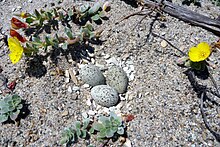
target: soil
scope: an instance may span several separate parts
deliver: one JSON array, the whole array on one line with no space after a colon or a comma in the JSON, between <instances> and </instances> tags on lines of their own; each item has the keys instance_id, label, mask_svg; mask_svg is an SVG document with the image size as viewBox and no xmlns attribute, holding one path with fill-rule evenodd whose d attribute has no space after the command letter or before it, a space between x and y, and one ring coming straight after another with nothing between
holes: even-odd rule
<instances>
[{"instance_id":1,"label":"soil","mask_svg":"<svg viewBox=\"0 0 220 147\"><path fill-rule=\"evenodd\" d=\"M148 38L149 30L165 38L175 46L187 54L189 47L195 46L200 42L204 41L210 43L217 41L218 37L203 29L186 23L165 14L154 22L152 29L150 27L155 17L147 17L136 27L136 26L143 16L133 16L116 24L123 17L133 13L139 11L141 7L136 7L125 0L113 0L111 3L111 10L108 14L109 20L103 21L102 25L95 25L95 28L103 28L104 30L100 39L103 41L101 45L91 45L95 49L93 62L97 65L106 67L112 62L121 66L126 70L130 79L128 89L126 94L120 96L124 98L118 105L122 114L131 114L135 116L134 120L128 123L127 132L127 137L131 142L132 146L136 147L153 146L219 146L219 143L210 131L206 128L199 107L201 101L188 76L189 72L188 68L181 67L176 64L176 60L182 56L179 52L165 42L160 38L151 36ZM57 65L62 72L73 68L77 73L79 65L85 63L67 62L71 59L66 59L64 55L58 51L56 53L56 64L49 58L45 59L43 54L37 58L27 62L27 58L23 57L21 61L14 65L11 63L7 54L8 48L5 44L0 50L2 74L7 78L9 83L12 81L17 80L14 92L21 96L25 103L26 110L22 117L19 124L9 122L3 123L0 127L0 146L28 146L32 147L49 146L53 147L60 146L60 141L62 132L66 127L71 125L74 121L82 119L82 114L91 110L95 112L103 108L96 105L89 105L87 101L91 99L90 88L79 81L76 85L73 81L67 82L66 77L61 74L52 74L57 72ZM54 0L43 0L39 1L29 0L0 0L0 26L8 36L10 27L10 20L14 13L24 12L28 12L32 13L34 9L49 9L53 7ZM218 132L220 131L220 106L206 100L204 108L208 121L213 129ZM209 1L203 0L200 7L192 5L184 7L213 18L217 18L219 13L219 7L214 5ZM220 74L219 70L220 60L220 53L217 51L211 55L210 60L217 67L211 72L218 86L220 84ZM73 5L80 5L93 2L64 0L59 6L67 8ZM209 78L201 79L198 78L199 84L215 89ZM81 141L73 146L86 146L87 141ZM79 87L80 91L72 91L67 89L70 87ZM211 95L207 95L218 103L220 102L218 98ZM92 144L99 145L95 140L91 140ZM109 143L113 146L118 146L118 143ZM180 0L173 3L181 4ZM127 70L132 67L135 67L130 71Z\"/></svg>"}]
</instances>

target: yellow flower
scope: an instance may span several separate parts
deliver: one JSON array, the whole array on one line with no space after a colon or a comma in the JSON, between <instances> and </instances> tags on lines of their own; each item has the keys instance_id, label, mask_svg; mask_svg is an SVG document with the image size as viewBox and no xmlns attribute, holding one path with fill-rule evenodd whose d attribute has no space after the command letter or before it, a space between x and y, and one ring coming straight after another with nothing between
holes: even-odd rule
<instances>
[{"instance_id":1,"label":"yellow flower","mask_svg":"<svg viewBox=\"0 0 220 147\"><path fill-rule=\"evenodd\" d=\"M194 47L190 48L189 52L188 54L191 61L196 62L202 61L206 59L210 56L211 52L211 48L208 43L204 42L202 42L198 44L197 47Z\"/></svg>"},{"instance_id":2,"label":"yellow flower","mask_svg":"<svg viewBox=\"0 0 220 147\"><path fill-rule=\"evenodd\" d=\"M8 39L8 43L10 52L9 57L12 63L14 64L18 62L21 58L23 53L23 48L20 43L18 39L16 38L18 37L11 37Z\"/></svg>"}]
</instances>

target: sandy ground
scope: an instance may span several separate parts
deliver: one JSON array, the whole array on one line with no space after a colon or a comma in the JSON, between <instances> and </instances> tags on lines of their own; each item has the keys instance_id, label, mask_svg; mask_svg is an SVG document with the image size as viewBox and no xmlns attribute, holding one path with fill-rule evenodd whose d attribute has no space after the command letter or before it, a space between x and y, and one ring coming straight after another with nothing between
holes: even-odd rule
<instances>
[{"instance_id":1,"label":"sandy ground","mask_svg":"<svg viewBox=\"0 0 220 147\"><path fill-rule=\"evenodd\" d=\"M131 79L129 85L127 93L123 96L127 98L121 102L121 112L125 114L133 114L136 118L128 124L127 134L129 139L134 147L157 146L220 146L215 138L205 126L199 108L199 99L190 82L186 74L187 68L178 67L175 61L180 57L180 53L170 46L162 47L161 45L162 39L150 36L150 40L145 41L153 18L147 17L143 21L137 28L133 29L142 16L134 16L115 25L122 17L137 11L140 9L127 4L124 1L116 0L111 1L111 10L109 13L109 21L104 21L101 27L105 28L100 40L104 41L102 45L94 45L95 51L95 64L107 66L110 59L125 68L134 67L128 75ZM2 124L0 127L0 146L29 146L33 147L48 146L60 146L59 142L63 129L75 121L82 119L82 113L90 110L94 111L98 109L92 106L88 106L87 102L91 99L90 92L90 88L81 85L81 83L77 85L72 81L66 82L64 76L58 76L50 74L55 71L55 65L48 61L43 61L44 69L41 65L35 64L35 68L39 69L40 76L38 77L28 74L29 67L25 62L25 58L13 66L6 55L1 58L0 66L3 68L3 74L11 81L18 78L18 82L15 88L15 92L21 96L25 100L28 105L29 113L24 119L21 119L19 127L11 123ZM219 39L211 33L205 30L188 24L166 15L164 21L156 21L153 27L153 32L159 34L165 38L185 52L187 52L189 47L194 46L203 41L210 43ZM23 11L30 12L45 6L45 10L51 8L51 4L52 0L31 1L25 0L0 0L0 24L6 33L10 28L10 20L14 13ZM208 116L208 119L215 131L220 131L220 122L219 107L211 103L207 103L205 109ZM198 8L192 5L188 8L211 17L216 18L219 13L219 8L206 1L202 1L202 7ZM211 60L215 63L217 67L212 73L218 85L220 85L219 74L220 54L217 52L211 56ZM60 53L58 62L59 68L65 71L71 68L78 70L76 64L67 62L64 56ZM82 1L74 2L69 0L65 0L61 5L66 8L75 3L79 5L88 1ZM208 78L207 80L199 80L204 85L213 88L212 84ZM80 87L80 92L72 92L68 91L68 87L75 87ZM7 47L1 47L0 53L7 52ZM77 143L76 146L86 146L84 141Z\"/></svg>"}]
</instances>

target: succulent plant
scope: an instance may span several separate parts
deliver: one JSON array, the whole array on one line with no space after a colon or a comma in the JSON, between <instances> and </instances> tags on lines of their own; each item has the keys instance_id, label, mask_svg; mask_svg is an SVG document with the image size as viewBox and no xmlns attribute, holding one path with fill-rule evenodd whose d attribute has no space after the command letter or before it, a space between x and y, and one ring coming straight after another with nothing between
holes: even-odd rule
<instances>
[{"instance_id":1,"label":"succulent plant","mask_svg":"<svg viewBox=\"0 0 220 147\"><path fill-rule=\"evenodd\" d=\"M90 120L91 119L87 118L83 120L82 125L80 121L76 121L73 125L73 126L67 128L63 131L62 135L61 144L63 144L68 143L66 144L76 143L79 138L85 139L89 136L88 135L94 132L94 129L89 126L90 122Z\"/></svg>"},{"instance_id":2,"label":"succulent plant","mask_svg":"<svg viewBox=\"0 0 220 147\"><path fill-rule=\"evenodd\" d=\"M100 140L108 138L112 138L113 136L117 134L120 135L124 135L125 131L125 126L121 118L122 117L117 116L114 112L110 112L110 116L109 117L105 116L100 116L98 122L95 122L92 127L97 131L97 139Z\"/></svg>"},{"instance_id":3,"label":"succulent plant","mask_svg":"<svg viewBox=\"0 0 220 147\"><path fill-rule=\"evenodd\" d=\"M12 95L6 95L4 98L0 97L0 121L1 123L6 121L10 118L11 120L15 121L15 120L19 114L21 109L22 109L23 106L21 102L22 101L20 96L16 94Z\"/></svg>"}]
</instances>

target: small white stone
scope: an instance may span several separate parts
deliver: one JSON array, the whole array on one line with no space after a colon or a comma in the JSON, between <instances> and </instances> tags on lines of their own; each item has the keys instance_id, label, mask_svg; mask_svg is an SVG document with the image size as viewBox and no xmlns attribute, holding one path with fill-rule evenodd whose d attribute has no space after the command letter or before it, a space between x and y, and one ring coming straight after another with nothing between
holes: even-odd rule
<instances>
[{"instance_id":1,"label":"small white stone","mask_svg":"<svg viewBox=\"0 0 220 147\"><path fill-rule=\"evenodd\" d=\"M122 101L126 100L126 97L120 96L120 100Z\"/></svg>"},{"instance_id":2,"label":"small white stone","mask_svg":"<svg viewBox=\"0 0 220 147\"><path fill-rule=\"evenodd\" d=\"M65 78L65 83L69 83L70 82L70 78Z\"/></svg>"},{"instance_id":3,"label":"small white stone","mask_svg":"<svg viewBox=\"0 0 220 147\"><path fill-rule=\"evenodd\" d=\"M108 55L107 53L104 57L104 59L109 59L110 57L109 53Z\"/></svg>"},{"instance_id":4,"label":"small white stone","mask_svg":"<svg viewBox=\"0 0 220 147\"><path fill-rule=\"evenodd\" d=\"M132 147L131 141L127 138L126 139L126 140L124 144L122 144L126 147Z\"/></svg>"},{"instance_id":5,"label":"small white stone","mask_svg":"<svg viewBox=\"0 0 220 147\"><path fill-rule=\"evenodd\" d=\"M72 89L71 86L69 86L67 91L70 93L72 93Z\"/></svg>"},{"instance_id":6,"label":"small white stone","mask_svg":"<svg viewBox=\"0 0 220 147\"><path fill-rule=\"evenodd\" d=\"M130 70L133 71L134 71L135 67L134 69L134 65L130 65Z\"/></svg>"},{"instance_id":7,"label":"small white stone","mask_svg":"<svg viewBox=\"0 0 220 147\"><path fill-rule=\"evenodd\" d=\"M16 10L20 10L22 7L21 6L17 6Z\"/></svg>"},{"instance_id":8,"label":"small white stone","mask_svg":"<svg viewBox=\"0 0 220 147\"><path fill-rule=\"evenodd\" d=\"M92 105L90 104L92 104L90 99L89 98L86 102L87 105L90 106Z\"/></svg>"},{"instance_id":9,"label":"small white stone","mask_svg":"<svg viewBox=\"0 0 220 147\"><path fill-rule=\"evenodd\" d=\"M107 61L106 59L107 64L112 64L119 65L119 61L114 57L109 58Z\"/></svg>"},{"instance_id":10,"label":"small white stone","mask_svg":"<svg viewBox=\"0 0 220 147\"><path fill-rule=\"evenodd\" d=\"M71 77L69 75L69 71L67 70L65 70L65 77L69 77L67 78Z\"/></svg>"},{"instance_id":11,"label":"small white stone","mask_svg":"<svg viewBox=\"0 0 220 147\"><path fill-rule=\"evenodd\" d=\"M80 91L80 88L77 86L73 86L72 89L74 92L79 91Z\"/></svg>"},{"instance_id":12,"label":"small white stone","mask_svg":"<svg viewBox=\"0 0 220 147\"><path fill-rule=\"evenodd\" d=\"M95 64L95 62L96 62L94 58L91 58L91 63Z\"/></svg>"},{"instance_id":13,"label":"small white stone","mask_svg":"<svg viewBox=\"0 0 220 147\"><path fill-rule=\"evenodd\" d=\"M91 110L89 110L88 113L88 115L94 116L96 114L95 111Z\"/></svg>"},{"instance_id":14,"label":"small white stone","mask_svg":"<svg viewBox=\"0 0 220 147\"><path fill-rule=\"evenodd\" d=\"M91 86L88 84L83 84L82 86L85 88L89 88Z\"/></svg>"},{"instance_id":15,"label":"small white stone","mask_svg":"<svg viewBox=\"0 0 220 147\"><path fill-rule=\"evenodd\" d=\"M163 48L167 47L168 43L164 40L161 41L161 45Z\"/></svg>"},{"instance_id":16,"label":"small white stone","mask_svg":"<svg viewBox=\"0 0 220 147\"><path fill-rule=\"evenodd\" d=\"M88 118L88 114L85 112L83 112L82 115L83 118Z\"/></svg>"},{"instance_id":17,"label":"small white stone","mask_svg":"<svg viewBox=\"0 0 220 147\"><path fill-rule=\"evenodd\" d=\"M134 75L132 72L129 76L129 81L133 81L135 76Z\"/></svg>"},{"instance_id":18,"label":"small white stone","mask_svg":"<svg viewBox=\"0 0 220 147\"><path fill-rule=\"evenodd\" d=\"M14 12L16 9L17 8L12 8L12 12Z\"/></svg>"}]
</instances>

